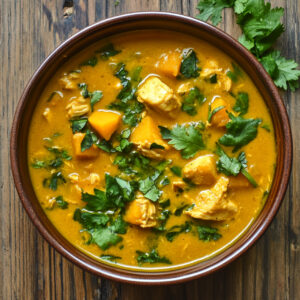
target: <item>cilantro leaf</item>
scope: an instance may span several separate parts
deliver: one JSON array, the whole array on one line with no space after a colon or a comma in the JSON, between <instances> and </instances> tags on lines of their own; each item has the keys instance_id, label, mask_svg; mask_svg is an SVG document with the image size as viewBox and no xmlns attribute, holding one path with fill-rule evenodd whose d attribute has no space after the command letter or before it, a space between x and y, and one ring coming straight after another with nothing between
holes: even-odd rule
<instances>
[{"instance_id":1,"label":"cilantro leaf","mask_svg":"<svg viewBox=\"0 0 300 300\"><path fill-rule=\"evenodd\" d=\"M231 121L226 124L227 133L222 136L219 140L220 144L227 146L234 146L233 152L235 152L239 149L253 140L257 135L257 128L261 121L260 119L245 119L239 116L235 117L233 114L229 113L229 118L230 116Z\"/></svg>"},{"instance_id":2,"label":"cilantro leaf","mask_svg":"<svg viewBox=\"0 0 300 300\"><path fill-rule=\"evenodd\" d=\"M172 166L170 169L173 173L174 174L179 177L181 177L182 174L181 169L180 167L176 166Z\"/></svg>"},{"instance_id":3,"label":"cilantro leaf","mask_svg":"<svg viewBox=\"0 0 300 300\"><path fill-rule=\"evenodd\" d=\"M157 221L158 223L156 227L154 227L154 230L157 231L161 232L166 230L165 227L166 224L171 214L172 214L170 210L162 210L160 214L158 218L157 216ZM162 204L159 204L163 207L163 205L167 205L165 204L161 205Z\"/></svg>"},{"instance_id":4,"label":"cilantro leaf","mask_svg":"<svg viewBox=\"0 0 300 300\"><path fill-rule=\"evenodd\" d=\"M239 92L237 96L237 99L235 104L233 108L234 111L240 113L239 115L241 116L247 113L248 112L249 102L249 98L247 93L243 92Z\"/></svg>"},{"instance_id":5,"label":"cilantro leaf","mask_svg":"<svg viewBox=\"0 0 300 300\"><path fill-rule=\"evenodd\" d=\"M79 83L78 86L81 92L81 95L85 98L91 97L90 96L90 92L88 91L87 84L85 83Z\"/></svg>"},{"instance_id":6,"label":"cilantro leaf","mask_svg":"<svg viewBox=\"0 0 300 300\"><path fill-rule=\"evenodd\" d=\"M200 14L196 15L196 18L201 19L199 20L206 21L211 20L213 25L215 26L219 24L221 22L222 18L222 10L227 7L232 7L234 2L234 0L201 0L198 4L197 9L199 10Z\"/></svg>"},{"instance_id":7,"label":"cilantro leaf","mask_svg":"<svg viewBox=\"0 0 300 300\"><path fill-rule=\"evenodd\" d=\"M187 97L186 95L183 99L181 110L192 116L196 115L197 113L197 109L199 105L203 104L205 100L206 100L197 87L195 87L189 90Z\"/></svg>"},{"instance_id":8,"label":"cilantro leaf","mask_svg":"<svg viewBox=\"0 0 300 300\"><path fill-rule=\"evenodd\" d=\"M204 149L205 147L202 137L202 135L192 124L187 127L183 125L177 125L170 130L164 127L159 126L163 139L167 139L170 140L168 143L174 146L176 150L180 150L183 158L187 159L192 157L200 150Z\"/></svg>"},{"instance_id":9,"label":"cilantro leaf","mask_svg":"<svg viewBox=\"0 0 300 300\"><path fill-rule=\"evenodd\" d=\"M121 259L121 257L107 254L105 255L103 254L99 257L105 260L111 261L112 262L116 262L116 260Z\"/></svg>"},{"instance_id":10,"label":"cilantro leaf","mask_svg":"<svg viewBox=\"0 0 300 300\"><path fill-rule=\"evenodd\" d=\"M45 178L43 181L43 186L46 187L50 188L51 190L56 191L59 184L63 184L66 183L66 180L60 171L58 172L56 172L51 175L50 178Z\"/></svg>"},{"instance_id":11,"label":"cilantro leaf","mask_svg":"<svg viewBox=\"0 0 300 300\"><path fill-rule=\"evenodd\" d=\"M87 210L92 211L101 211L106 210L113 207L113 205L106 196L106 194L105 192L98 189L94 189L94 195L88 193L82 192L82 201L87 202L87 204L85 207Z\"/></svg>"},{"instance_id":12,"label":"cilantro leaf","mask_svg":"<svg viewBox=\"0 0 300 300\"><path fill-rule=\"evenodd\" d=\"M112 231L111 228L107 227L109 228L93 228L95 229L89 231L92 237L92 242L96 244L103 250L105 250L109 248L110 246L115 245L124 239Z\"/></svg>"},{"instance_id":13,"label":"cilantro leaf","mask_svg":"<svg viewBox=\"0 0 300 300\"><path fill-rule=\"evenodd\" d=\"M73 134L77 132L82 132L85 127L87 123L88 119L86 118L79 118L81 119L76 119L70 120L71 124L71 126Z\"/></svg>"},{"instance_id":14,"label":"cilantro leaf","mask_svg":"<svg viewBox=\"0 0 300 300\"><path fill-rule=\"evenodd\" d=\"M96 135L92 132L89 130L88 129L81 143L81 151L83 152L88 149L92 147L92 145L98 141L98 139Z\"/></svg>"},{"instance_id":15,"label":"cilantro leaf","mask_svg":"<svg viewBox=\"0 0 300 300\"><path fill-rule=\"evenodd\" d=\"M177 236L182 233L186 233L191 231L192 228L190 223L186 221L185 223L181 225L177 225L173 226L167 231L166 236L167 240L170 242L172 242L176 236Z\"/></svg>"},{"instance_id":16,"label":"cilantro leaf","mask_svg":"<svg viewBox=\"0 0 300 300\"><path fill-rule=\"evenodd\" d=\"M97 90L91 93L90 106L91 104L91 111L93 111L93 109L94 105L102 99L103 95L102 91Z\"/></svg>"},{"instance_id":17,"label":"cilantro leaf","mask_svg":"<svg viewBox=\"0 0 300 300\"><path fill-rule=\"evenodd\" d=\"M212 117L219 111L223 109L224 108L226 107L223 105L219 106L215 108L211 111L211 104L209 104L208 109L208 122L211 122Z\"/></svg>"},{"instance_id":18,"label":"cilantro leaf","mask_svg":"<svg viewBox=\"0 0 300 300\"><path fill-rule=\"evenodd\" d=\"M199 76L199 72L198 71L200 70L197 65L198 63L199 62L195 52L193 49L189 48L190 49L184 49L182 54L183 58L181 62L180 71L182 75L186 78L196 78Z\"/></svg>"},{"instance_id":19,"label":"cilantro leaf","mask_svg":"<svg viewBox=\"0 0 300 300\"><path fill-rule=\"evenodd\" d=\"M281 56L280 51L275 51L275 50L266 55L267 56L262 57L261 62L274 81L277 86L287 91L287 85L293 91L300 86L298 81L300 76L300 70L297 70L298 64L292 60L288 60Z\"/></svg>"},{"instance_id":20,"label":"cilantro leaf","mask_svg":"<svg viewBox=\"0 0 300 300\"><path fill-rule=\"evenodd\" d=\"M100 56L102 60L108 60L108 58L116 55L120 53L122 51L115 49L113 44L111 43L109 43L101 48L100 50L96 51L96 53L100 53Z\"/></svg>"},{"instance_id":21,"label":"cilantro leaf","mask_svg":"<svg viewBox=\"0 0 300 300\"><path fill-rule=\"evenodd\" d=\"M68 207L68 202L66 202L63 198L63 196L58 196L55 198L56 204L57 206L62 209L67 209Z\"/></svg>"},{"instance_id":22,"label":"cilantro leaf","mask_svg":"<svg viewBox=\"0 0 300 300\"><path fill-rule=\"evenodd\" d=\"M160 263L171 264L171 262L168 258L164 257L162 257L158 254L157 250L153 249L149 252L145 252L147 253L138 250L136 251L137 257L137 261L139 265L141 265L145 263L151 263L149 264Z\"/></svg>"},{"instance_id":23,"label":"cilantro leaf","mask_svg":"<svg viewBox=\"0 0 300 300\"><path fill-rule=\"evenodd\" d=\"M93 212L82 210L78 208L74 211L73 220L77 221L81 224L87 229L91 229L95 227L104 226L108 223L110 219L106 214L98 212Z\"/></svg>"},{"instance_id":24,"label":"cilantro leaf","mask_svg":"<svg viewBox=\"0 0 300 300\"><path fill-rule=\"evenodd\" d=\"M80 66L91 66L93 67L97 64L98 60L96 56L92 57L89 59L81 63Z\"/></svg>"},{"instance_id":25,"label":"cilantro leaf","mask_svg":"<svg viewBox=\"0 0 300 300\"><path fill-rule=\"evenodd\" d=\"M222 237L221 233L220 235L217 228L215 228L207 226L197 226L198 236L200 240L207 241L215 241L221 238Z\"/></svg>"},{"instance_id":26,"label":"cilantro leaf","mask_svg":"<svg viewBox=\"0 0 300 300\"><path fill-rule=\"evenodd\" d=\"M239 77L243 76L242 75L242 72L240 68L234 63L232 63L233 71L229 70L226 73L226 74L232 81L236 83L238 81Z\"/></svg>"},{"instance_id":27,"label":"cilantro leaf","mask_svg":"<svg viewBox=\"0 0 300 300\"><path fill-rule=\"evenodd\" d=\"M158 189L156 185L156 181L162 172L158 171L153 174L155 175L150 176L143 180L140 180L139 185L139 190L143 193L146 198L154 202L156 202L160 197L161 193L159 189Z\"/></svg>"}]
</instances>

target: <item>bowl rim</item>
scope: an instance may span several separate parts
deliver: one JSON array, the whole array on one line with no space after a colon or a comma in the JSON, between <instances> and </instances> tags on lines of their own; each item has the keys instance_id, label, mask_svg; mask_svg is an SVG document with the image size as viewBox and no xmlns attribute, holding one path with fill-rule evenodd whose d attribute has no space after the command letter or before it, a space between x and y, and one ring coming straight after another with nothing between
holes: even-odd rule
<instances>
[{"instance_id":1,"label":"bowl rim","mask_svg":"<svg viewBox=\"0 0 300 300\"><path fill-rule=\"evenodd\" d=\"M191 17L169 12L135 12L112 17L95 23L81 30L69 38L57 47L42 63L36 70L26 86L21 96L16 108L11 130L10 155L12 172L16 188L23 206L30 218L41 234L48 242L53 247L67 259L84 269L96 275L121 282L145 285L153 285L176 284L208 275L226 266L241 255L253 245L262 235L266 230L275 216L283 200L288 184L291 171L292 161L292 136L288 116L284 104L276 87L268 74L254 56L236 40L223 31L207 23L203 22ZM133 274L129 271L120 271L121 269L112 267L107 269L105 265L100 267L95 265L97 261L93 259L88 260L84 254L75 254L59 241L57 236L55 237L49 232L41 218L32 205L31 201L24 191L23 182L18 163L18 145L19 137L18 133L21 123L23 110L28 99L29 93L41 74L48 68L50 63L56 59L62 52L70 46L74 46L77 42L93 32L117 23L121 24L131 21L138 21L142 19L161 21L171 21L180 23L184 23L192 27L196 27L216 36L230 45L240 52L241 56L249 60L253 67L259 74L260 78L267 87L270 96L275 102L283 133L284 141L284 163L285 167L281 177L281 182L273 204L265 217L245 242L215 264L189 272L181 272L185 269L180 269L171 276L167 276L173 271L164 271L159 273L139 272Z\"/></svg>"}]
</instances>

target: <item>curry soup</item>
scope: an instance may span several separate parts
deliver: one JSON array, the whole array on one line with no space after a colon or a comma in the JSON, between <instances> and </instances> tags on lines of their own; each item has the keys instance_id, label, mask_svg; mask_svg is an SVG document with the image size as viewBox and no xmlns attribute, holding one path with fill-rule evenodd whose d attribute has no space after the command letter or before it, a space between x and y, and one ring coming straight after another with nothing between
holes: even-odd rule
<instances>
[{"instance_id":1,"label":"curry soup","mask_svg":"<svg viewBox=\"0 0 300 300\"><path fill-rule=\"evenodd\" d=\"M96 259L134 268L167 268L206 260L228 247L244 233L259 213L266 199L272 183L276 158L275 141L271 117L262 97L248 76L233 60L221 51L201 40L172 32L152 31L139 31L116 36L92 46L70 59L52 78L45 88L36 107L29 132L28 161L31 178L37 197L52 223L72 244Z\"/></svg>"}]
</instances>

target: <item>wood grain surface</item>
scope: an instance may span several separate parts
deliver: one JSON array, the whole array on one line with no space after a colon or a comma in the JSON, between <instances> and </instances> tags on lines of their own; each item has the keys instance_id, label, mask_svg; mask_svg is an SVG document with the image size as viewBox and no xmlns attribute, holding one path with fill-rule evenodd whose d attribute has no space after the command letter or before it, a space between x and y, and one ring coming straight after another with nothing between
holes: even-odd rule
<instances>
[{"instance_id":1,"label":"wood grain surface","mask_svg":"<svg viewBox=\"0 0 300 300\"><path fill-rule=\"evenodd\" d=\"M24 87L36 68L55 47L79 30L99 20L112 16L135 11L170 11L192 16L196 15L197 0L120 0L119 6L112 0L0 0L0 112L1 116L0 127L0 191L0 296L0 300L19 299L25 300L38 299L100 299L104 300L117 299L156 299L233 299L300 299L300 183L300 98L300 90L295 93L282 93L291 120L294 142L294 158L293 169L289 188L279 213L266 233L250 251L226 268L208 277L176 286L156 287L144 287L122 284L102 279L83 271L66 260L47 244L33 226L21 205L15 190L9 164L9 145L10 129L15 107ZM300 61L300 49L299 45L300 35L300 0L272 0L272 5L279 5L285 8L284 23L287 29L278 43L278 48L287 56ZM224 15L223 21L220 27L233 36L238 37L240 33L231 10L227 10Z\"/></svg>"}]
</instances>

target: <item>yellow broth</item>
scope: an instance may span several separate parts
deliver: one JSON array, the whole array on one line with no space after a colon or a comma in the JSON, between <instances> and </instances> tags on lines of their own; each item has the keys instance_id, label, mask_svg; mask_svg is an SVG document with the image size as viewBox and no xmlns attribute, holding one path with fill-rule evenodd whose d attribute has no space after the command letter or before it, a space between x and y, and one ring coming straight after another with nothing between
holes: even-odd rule
<instances>
[{"instance_id":1,"label":"yellow broth","mask_svg":"<svg viewBox=\"0 0 300 300\"><path fill-rule=\"evenodd\" d=\"M244 118L259 118L263 121L258 127L258 136L237 152L245 151L248 162L248 170L258 184L257 188L252 187L231 189L227 193L227 198L237 205L238 211L233 217L223 221L201 221L201 224L217 228L222 237L216 240L204 241L199 239L197 230L179 234L171 242L167 240L164 232L159 234L148 228L142 228L129 223L126 234L121 234L123 240L103 251L94 243L87 243L90 234L82 231L82 225L73 219L75 209L84 207L86 203L81 200L81 188L85 192L93 194L93 188L105 190L105 172L117 177L122 173L113 162L116 155L100 150L98 158L87 160L77 159L74 155L72 145L72 133L69 120L66 116L66 107L72 97L80 97L80 89L67 90L62 88L60 79L71 71L81 69L74 83L86 83L89 91L102 90L103 98L94 105L94 110L107 109L107 105L115 101L122 87L118 78L114 76L116 65L122 61L129 73L137 66L143 67L139 76L143 79L151 74L158 75L161 81L175 91L182 82L191 82L193 86L197 86L207 100L198 107L198 112L194 117L181 110L173 120L160 112L146 108L147 115L153 117L158 125L171 128L176 124L202 121L207 123L209 105L214 97L219 96L225 99L232 112L237 115L233 110L236 100L229 92L215 89L214 85L200 77L182 80L175 77L165 75L155 66L163 54L177 49L178 53L187 48L193 48L199 60L198 65L201 69L210 60L216 61L220 70L233 70L232 64L234 60L218 49L201 40L173 32L151 31L144 31L117 35L90 47L70 59L54 74L41 95L32 118L28 143L28 161L31 179L36 194L49 219L65 238L82 251L100 261L100 255L110 255L121 257L115 263L129 267L139 267L136 251L148 252L155 248L161 257L167 257L172 263L171 267L208 259L228 247L244 233L259 213L266 199L266 193L271 187L276 159L275 142L272 121L268 110L259 92L249 77L243 72L236 83L232 82L231 93L236 95L241 91L249 94L249 108ZM166 224L166 231L173 226L195 221L187 214L174 215L175 210L184 205L192 205L187 199L196 199L200 191L209 188L205 186L197 186L183 193L175 193L171 184L161 188L162 192L160 199L170 199L170 207L166 208L172 213ZM206 148L197 152L193 158L183 159L180 152L173 148L165 153L165 159L172 159L172 164L165 169L164 176L168 176L171 181L179 178L170 171L170 167L175 165L182 167L188 162L201 155L212 154L218 159L215 153L216 142L227 131L225 129L207 125L204 136ZM43 185L43 181L56 171L48 168L33 168L31 164L37 160L43 161L51 155L45 147L62 147L72 156L72 160L65 160L60 170L66 179L66 183L58 185L55 191ZM101 59L95 51L111 42L120 53L105 60ZM68 209L60 209L52 198L63 195L64 201L68 202ZM96 66L82 66L81 63L94 56L99 57ZM169 264L159 263L153 264L145 263L142 267L156 268L170 268ZM68 176L77 173L80 180L79 188ZM96 173L101 178L95 184L91 180L90 173ZM229 156L233 156L232 147L221 146ZM121 122L117 132L119 133L128 126ZM53 91L59 91L61 95L55 94L49 102L49 97ZM156 202L157 218L161 210ZM183 96L179 96L182 102Z\"/></svg>"}]
</instances>

